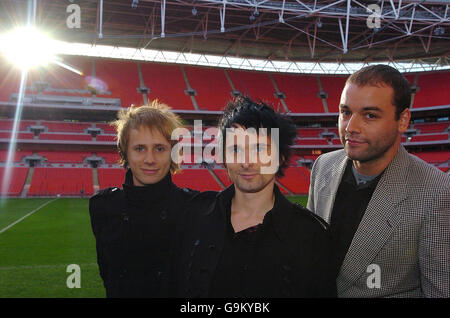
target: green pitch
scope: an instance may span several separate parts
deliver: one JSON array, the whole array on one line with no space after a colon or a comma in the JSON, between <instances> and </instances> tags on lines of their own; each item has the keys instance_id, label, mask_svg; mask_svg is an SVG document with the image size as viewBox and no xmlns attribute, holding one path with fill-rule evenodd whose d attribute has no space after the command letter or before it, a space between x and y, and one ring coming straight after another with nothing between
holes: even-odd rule
<instances>
[{"instance_id":1,"label":"green pitch","mask_svg":"<svg viewBox=\"0 0 450 318\"><path fill-rule=\"evenodd\" d=\"M0 199L0 298L9 297L105 297L105 293L96 262L95 240L91 230L88 208L88 199L46 198L34 199ZM72 272L66 272L69 264L77 264L80 268L80 288L67 288L67 281ZM291 201L306 205L307 196L290 197ZM33 211L35 211L16 224L12 224Z\"/></svg>"}]
</instances>

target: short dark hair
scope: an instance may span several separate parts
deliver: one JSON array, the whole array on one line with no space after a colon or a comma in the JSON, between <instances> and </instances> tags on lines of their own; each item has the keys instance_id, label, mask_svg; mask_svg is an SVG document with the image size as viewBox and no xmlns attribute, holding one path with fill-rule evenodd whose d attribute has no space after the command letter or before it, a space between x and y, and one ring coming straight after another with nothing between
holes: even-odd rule
<instances>
[{"instance_id":1,"label":"short dark hair","mask_svg":"<svg viewBox=\"0 0 450 318\"><path fill-rule=\"evenodd\" d=\"M291 155L291 150L290 146L294 144L297 133L296 127L288 117L277 112L270 106L260 101L257 103L245 96L239 96L227 104L224 110L224 114L219 121L219 129L223 139L222 149L223 151L226 143L226 129L238 125L242 126L246 129L251 128L257 129L262 128L267 128L270 135L270 128L279 128L279 145L277 145L279 150L279 159L280 165L276 174L277 177L285 176L283 172L288 165Z\"/></svg>"},{"instance_id":2,"label":"short dark hair","mask_svg":"<svg viewBox=\"0 0 450 318\"><path fill-rule=\"evenodd\" d=\"M378 64L380 65L373 65L365 67L354 73L347 79L346 84L355 84L359 86L365 86L369 85L372 86L387 85L393 89L393 99L392 103L396 108L396 120L400 119L400 115L405 109L410 107L411 101L411 88L409 83L403 75L396 69L390 66Z\"/></svg>"}]
</instances>

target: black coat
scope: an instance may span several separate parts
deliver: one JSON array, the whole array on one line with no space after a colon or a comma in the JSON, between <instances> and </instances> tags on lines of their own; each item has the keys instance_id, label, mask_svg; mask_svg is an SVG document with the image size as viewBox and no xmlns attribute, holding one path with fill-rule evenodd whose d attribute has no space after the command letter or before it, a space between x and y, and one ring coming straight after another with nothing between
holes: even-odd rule
<instances>
[{"instance_id":1,"label":"black coat","mask_svg":"<svg viewBox=\"0 0 450 318\"><path fill-rule=\"evenodd\" d=\"M123 188L110 188L102 190L92 197L89 202L92 229L96 239L97 257L100 274L103 280L107 297L167 297L168 264L171 246L176 225L179 220L185 204L196 192L186 189L181 189L172 183L170 173L158 183L142 187L133 186L132 170L128 170Z\"/></svg>"},{"instance_id":2,"label":"black coat","mask_svg":"<svg viewBox=\"0 0 450 318\"><path fill-rule=\"evenodd\" d=\"M261 229L256 230L258 235L249 265L240 284L243 288L238 295L223 295L222 297L336 297L335 270L330 267L330 244L326 223L308 210L287 200L275 185L275 199L274 208L266 214ZM173 268L172 292L178 297L209 297L211 293L211 283L220 259L227 233L228 214L225 207L229 206L234 193L234 185L221 192L206 192L196 195L189 206L183 226L179 233L178 247L175 251L177 255L177 267Z\"/></svg>"}]
</instances>

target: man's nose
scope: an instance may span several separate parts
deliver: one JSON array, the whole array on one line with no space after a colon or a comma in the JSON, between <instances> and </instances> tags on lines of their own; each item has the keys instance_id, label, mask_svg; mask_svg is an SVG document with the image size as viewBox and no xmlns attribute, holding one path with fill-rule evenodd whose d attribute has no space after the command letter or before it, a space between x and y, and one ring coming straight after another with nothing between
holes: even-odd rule
<instances>
[{"instance_id":1,"label":"man's nose","mask_svg":"<svg viewBox=\"0 0 450 318\"><path fill-rule=\"evenodd\" d=\"M152 151L147 151L146 155L145 153L144 161L145 163L150 164L154 163L154 157Z\"/></svg>"},{"instance_id":2,"label":"man's nose","mask_svg":"<svg viewBox=\"0 0 450 318\"><path fill-rule=\"evenodd\" d=\"M345 131L349 133L359 133L360 131L360 119L354 113L347 122L346 128Z\"/></svg>"}]
</instances>

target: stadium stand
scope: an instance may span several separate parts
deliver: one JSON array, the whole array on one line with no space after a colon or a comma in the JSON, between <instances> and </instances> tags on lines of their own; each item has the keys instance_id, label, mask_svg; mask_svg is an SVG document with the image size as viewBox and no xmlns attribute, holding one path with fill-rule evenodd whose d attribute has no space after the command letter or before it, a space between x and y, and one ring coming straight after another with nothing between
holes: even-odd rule
<instances>
[{"instance_id":1,"label":"stadium stand","mask_svg":"<svg viewBox=\"0 0 450 318\"><path fill-rule=\"evenodd\" d=\"M219 111L223 109L227 101L232 98L231 92L232 90L226 78L224 71L219 69L192 67L185 66L185 70L191 86L196 92L196 96L195 97L200 110Z\"/></svg>"},{"instance_id":2,"label":"stadium stand","mask_svg":"<svg viewBox=\"0 0 450 318\"><path fill-rule=\"evenodd\" d=\"M30 196L53 196L58 194L68 196L79 196L83 190L85 195L92 195L93 193L92 169L88 168L53 168L35 167L33 178L28 194Z\"/></svg>"},{"instance_id":3,"label":"stadium stand","mask_svg":"<svg viewBox=\"0 0 450 318\"><path fill-rule=\"evenodd\" d=\"M322 138L297 138L295 144L298 145L327 145L329 144L327 140Z\"/></svg>"},{"instance_id":4,"label":"stadium stand","mask_svg":"<svg viewBox=\"0 0 450 318\"><path fill-rule=\"evenodd\" d=\"M55 133L42 133L40 134L39 135L39 139L44 140L64 140L83 141L92 141L92 136L88 134L83 134Z\"/></svg>"},{"instance_id":5,"label":"stadium stand","mask_svg":"<svg viewBox=\"0 0 450 318\"><path fill-rule=\"evenodd\" d=\"M340 99L342 91L345 85L346 77L341 77L321 76L320 78L322 85L323 91L328 95L326 100L329 112L339 112L339 107Z\"/></svg>"},{"instance_id":6,"label":"stadium stand","mask_svg":"<svg viewBox=\"0 0 450 318\"><path fill-rule=\"evenodd\" d=\"M15 151L14 154L13 158L13 162L19 162L21 161L23 157L31 155L33 153L30 151ZM6 162L8 154L8 150L0 150L0 162Z\"/></svg>"},{"instance_id":7,"label":"stadium stand","mask_svg":"<svg viewBox=\"0 0 450 318\"><path fill-rule=\"evenodd\" d=\"M17 137L17 139L32 139L34 138L34 134L32 133L26 133L18 132ZM11 139L12 132L11 131L5 132L7 131L0 131L0 138L7 139Z\"/></svg>"},{"instance_id":8,"label":"stadium stand","mask_svg":"<svg viewBox=\"0 0 450 318\"><path fill-rule=\"evenodd\" d=\"M281 93L285 94L285 101L289 110L293 113L323 113L324 111L323 105L321 100L318 96L319 88L317 78L313 76L294 75L284 74L272 74L273 77Z\"/></svg>"},{"instance_id":9,"label":"stadium stand","mask_svg":"<svg viewBox=\"0 0 450 318\"><path fill-rule=\"evenodd\" d=\"M123 182L124 182L126 170L122 168L100 168L98 169L98 173L99 185L100 189L103 189L111 187L122 187Z\"/></svg>"},{"instance_id":10,"label":"stadium stand","mask_svg":"<svg viewBox=\"0 0 450 318\"><path fill-rule=\"evenodd\" d=\"M184 169L179 173L175 174L172 178L174 183L178 186L182 188L189 188L204 191L210 190L215 191L221 191L222 189L220 185L215 180L207 169Z\"/></svg>"},{"instance_id":11,"label":"stadium stand","mask_svg":"<svg viewBox=\"0 0 450 318\"><path fill-rule=\"evenodd\" d=\"M5 193L0 193L3 195L14 196L18 196L21 194L27 175L29 167L13 167L12 169L10 183L8 189ZM3 178L5 174L5 167L0 167L0 180L3 180Z\"/></svg>"},{"instance_id":12,"label":"stadium stand","mask_svg":"<svg viewBox=\"0 0 450 318\"><path fill-rule=\"evenodd\" d=\"M46 158L48 163L83 163L83 160L91 155L91 152L87 152L73 151L68 150L66 151L40 151L36 153L36 154L45 158Z\"/></svg>"},{"instance_id":13,"label":"stadium stand","mask_svg":"<svg viewBox=\"0 0 450 318\"><path fill-rule=\"evenodd\" d=\"M429 163L434 164L439 164L449 162L450 158L450 150L445 150L447 151L432 151L412 152L413 156L414 155Z\"/></svg>"},{"instance_id":14,"label":"stadium stand","mask_svg":"<svg viewBox=\"0 0 450 318\"><path fill-rule=\"evenodd\" d=\"M420 134L437 133L441 133L447 130L448 130L449 125L448 121L443 123L420 123L414 124L414 129L418 129L420 133Z\"/></svg>"},{"instance_id":15,"label":"stadium stand","mask_svg":"<svg viewBox=\"0 0 450 318\"><path fill-rule=\"evenodd\" d=\"M98 123L97 124L96 122L95 127L99 128L103 130L105 134L116 134L116 129L108 124Z\"/></svg>"},{"instance_id":16,"label":"stadium stand","mask_svg":"<svg viewBox=\"0 0 450 318\"><path fill-rule=\"evenodd\" d=\"M449 135L447 134L426 134L422 135L415 135L411 138L410 142L417 142L436 141L447 141L449 137Z\"/></svg>"},{"instance_id":17,"label":"stadium stand","mask_svg":"<svg viewBox=\"0 0 450 318\"><path fill-rule=\"evenodd\" d=\"M285 171L285 176L281 178L278 178L278 182L279 182L290 191L295 194L307 194L309 190L310 178L310 171L305 167L288 167Z\"/></svg>"},{"instance_id":18,"label":"stadium stand","mask_svg":"<svg viewBox=\"0 0 450 318\"><path fill-rule=\"evenodd\" d=\"M228 73L234 85L235 89L239 91L244 95L250 96L252 99L259 100L259 99L271 105L276 109L283 111L280 100L273 95L276 91L267 73L263 73L244 71L229 70Z\"/></svg>"},{"instance_id":19,"label":"stadium stand","mask_svg":"<svg viewBox=\"0 0 450 318\"><path fill-rule=\"evenodd\" d=\"M190 98L190 96L185 94L185 90L187 89L180 66L174 65L167 65L152 63L140 63L145 84L150 90L148 97L151 100L157 99L175 109L194 110L194 107Z\"/></svg>"},{"instance_id":20,"label":"stadium stand","mask_svg":"<svg viewBox=\"0 0 450 318\"><path fill-rule=\"evenodd\" d=\"M93 127L91 123L76 123L66 122L46 121L42 121L41 124L42 125L48 128L48 132L63 132L80 133L84 133L84 130L89 127Z\"/></svg>"},{"instance_id":21,"label":"stadium stand","mask_svg":"<svg viewBox=\"0 0 450 318\"><path fill-rule=\"evenodd\" d=\"M222 183L227 187L231 185L231 182L228 176L227 170L225 169L213 169L213 171Z\"/></svg>"},{"instance_id":22,"label":"stadium stand","mask_svg":"<svg viewBox=\"0 0 450 318\"><path fill-rule=\"evenodd\" d=\"M117 140L117 136L115 135L97 135L96 138L97 141L111 141L116 142Z\"/></svg>"},{"instance_id":23,"label":"stadium stand","mask_svg":"<svg viewBox=\"0 0 450 318\"><path fill-rule=\"evenodd\" d=\"M106 92L97 94L98 97L116 98L120 98L122 107L128 107L133 104L136 105L143 105L143 100L142 95L136 90L140 85L138 70L136 62L121 61L101 59L95 59L96 79L107 85L106 86Z\"/></svg>"},{"instance_id":24,"label":"stadium stand","mask_svg":"<svg viewBox=\"0 0 450 318\"><path fill-rule=\"evenodd\" d=\"M444 73L435 73L419 74L417 84L419 88L418 92L416 92L414 99L413 108L426 107L449 105L450 101L450 91L449 87L450 79L450 75L449 71Z\"/></svg>"}]
</instances>

